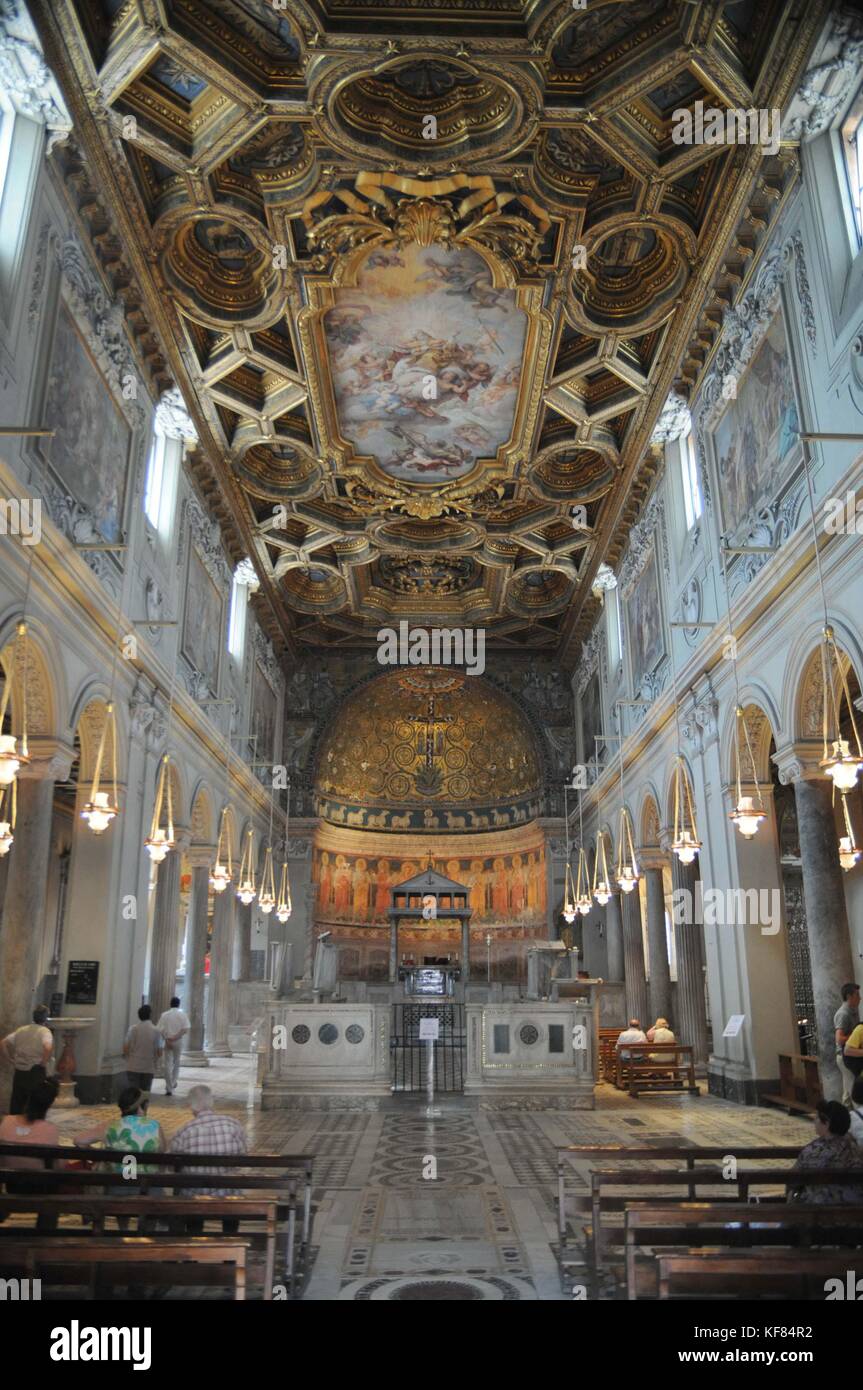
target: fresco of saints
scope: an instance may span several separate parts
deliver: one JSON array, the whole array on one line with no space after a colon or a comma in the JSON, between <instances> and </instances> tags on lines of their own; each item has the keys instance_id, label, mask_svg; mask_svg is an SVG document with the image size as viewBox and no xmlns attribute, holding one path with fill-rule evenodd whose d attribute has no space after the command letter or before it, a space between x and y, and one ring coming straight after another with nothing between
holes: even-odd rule
<instances>
[{"instance_id":1,"label":"fresco of saints","mask_svg":"<svg viewBox=\"0 0 863 1390\"><path fill-rule=\"evenodd\" d=\"M353 883L353 899L354 919L360 921L367 921L369 917L372 885L372 876L367 870L367 861L363 858L358 858L354 866Z\"/></svg>"},{"instance_id":2,"label":"fresco of saints","mask_svg":"<svg viewBox=\"0 0 863 1390\"><path fill-rule=\"evenodd\" d=\"M343 917L349 915L351 903L351 872L344 855L337 855L334 879L334 912L337 917Z\"/></svg>"},{"instance_id":3,"label":"fresco of saints","mask_svg":"<svg viewBox=\"0 0 863 1390\"><path fill-rule=\"evenodd\" d=\"M390 903L390 869L389 862L382 858L378 860L376 874L376 884L374 908L374 920L385 919Z\"/></svg>"},{"instance_id":4,"label":"fresco of saints","mask_svg":"<svg viewBox=\"0 0 863 1390\"><path fill-rule=\"evenodd\" d=\"M321 855L319 870L319 906L322 911L326 911L331 904L332 894L332 868L330 864L330 854L324 850Z\"/></svg>"},{"instance_id":5,"label":"fresco of saints","mask_svg":"<svg viewBox=\"0 0 863 1390\"><path fill-rule=\"evenodd\" d=\"M492 894L492 906L495 917L500 920L505 920L509 913L508 888L504 860L500 858L495 858L492 867L494 871Z\"/></svg>"},{"instance_id":6,"label":"fresco of saints","mask_svg":"<svg viewBox=\"0 0 863 1390\"><path fill-rule=\"evenodd\" d=\"M514 854L509 876L510 880L510 893L511 909L514 916L522 915L526 907L527 898L525 873L522 864L522 858L521 854Z\"/></svg>"}]
</instances>

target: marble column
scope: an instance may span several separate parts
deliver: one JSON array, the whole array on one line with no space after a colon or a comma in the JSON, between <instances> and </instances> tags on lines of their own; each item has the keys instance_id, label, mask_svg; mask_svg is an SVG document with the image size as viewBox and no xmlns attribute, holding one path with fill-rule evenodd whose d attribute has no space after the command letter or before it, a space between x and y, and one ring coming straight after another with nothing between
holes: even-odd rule
<instances>
[{"instance_id":1,"label":"marble column","mask_svg":"<svg viewBox=\"0 0 863 1390\"><path fill-rule=\"evenodd\" d=\"M71 751L59 746L54 754L44 759L34 756L32 762L20 770L17 792L17 821L10 853L0 935L0 1038L29 1021L36 1001L37 975L42 945L52 829L54 782L68 777L71 764ZM4 1058L0 1063L0 1111L5 1114L11 1089L12 1069ZM38 740L31 740L31 753Z\"/></svg>"},{"instance_id":2,"label":"marble column","mask_svg":"<svg viewBox=\"0 0 863 1390\"><path fill-rule=\"evenodd\" d=\"M394 984L397 979L398 963L398 921L395 917L390 920L389 943L389 961L388 978L390 984Z\"/></svg>"},{"instance_id":3,"label":"marble column","mask_svg":"<svg viewBox=\"0 0 863 1390\"><path fill-rule=\"evenodd\" d=\"M237 900L233 957L233 978L237 981L248 981L251 977L252 905L245 905Z\"/></svg>"},{"instance_id":4,"label":"marble column","mask_svg":"<svg viewBox=\"0 0 863 1390\"><path fill-rule=\"evenodd\" d=\"M622 900L626 895L614 892L605 908L605 920L607 955L607 978L613 982L623 981L625 977L622 913Z\"/></svg>"},{"instance_id":5,"label":"marble column","mask_svg":"<svg viewBox=\"0 0 863 1390\"><path fill-rule=\"evenodd\" d=\"M646 883L646 908L649 962L649 1024L653 1024L658 1017L664 1017L674 1024L671 1015L671 985L666 933L665 902L663 876L663 859L654 856L647 862L641 857Z\"/></svg>"},{"instance_id":6,"label":"marble column","mask_svg":"<svg viewBox=\"0 0 863 1390\"><path fill-rule=\"evenodd\" d=\"M153 927L150 956L148 1002L151 1006L154 1022L169 1006L171 997L175 994L177 953L180 928L180 892L181 860L185 841L175 826L176 846L157 867Z\"/></svg>"},{"instance_id":7,"label":"marble column","mask_svg":"<svg viewBox=\"0 0 863 1390\"><path fill-rule=\"evenodd\" d=\"M236 899L230 884L223 892L215 895L210 962L210 971L206 1021L206 1051L209 1056L228 1057L232 1055L228 1039L230 1017L231 959Z\"/></svg>"},{"instance_id":8,"label":"marble column","mask_svg":"<svg viewBox=\"0 0 863 1390\"><path fill-rule=\"evenodd\" d=\"M186 1010L191 1024L183 1056L183 1064L187 1066L208 1066L209 1062L204 1050L205 962L206 958L209 894L209 871L215 851L215 846L195 846L190 849L187 856L192 868L192 888L186 952Z\"/></svg>"},{"instance_id":9,"label":"marble column","mask_svg":"<svg viewBox=\"0 0 863 1390\"><path fill-rule=\"evenodd\" d=\"M469 983L470 977L470 941L469 918L462 919L461 945L462 967L462 980L465 984Z\"/></svg>"},{"instance_id":10,"label":"marble column","mask_svg":"<svg viewBox=\"0 0 863 1390\"><path fill-rule=\"evenodd\" d=\"M685 920L674 925L677 960L677 1015L675 1032L679 1042L693 1046L693 1058L696 1065L705 1066L709 1055L703 967L704 962L703 929L702 924ZM695 904L695 887L698 877L696 864L684 865L675 860L672 870L675 888L685 890L691 895L686 902Z\"/></svg>"},{"instance_id":11,"label":"marble column","mask_svg":"<svg viewBox=\"0 0 863 1390\"><path fill-rule=\"evenodd\" d=\"M841 1084L836 1065L833 1017L841 1002L841 985L859 978L852 956L843 874L838 857L838 834L832 800L832 783L822 775L794 781L804 895L811 964L822 1090L826 1099L841 1099Z\"/></svg>"},{"instance_id":12,"label":"marble column","mask_svg":"<svg viewBox=\"0 0 863 1390\"><path fill-rule=\"evenodd\" d=\"M624 970L627 1018L638 1018L643 1027L647 1027L648 1002L643 943L640 891L636 890L624 897L621 906L624 958Z\"/></svg>"}]
</instances>

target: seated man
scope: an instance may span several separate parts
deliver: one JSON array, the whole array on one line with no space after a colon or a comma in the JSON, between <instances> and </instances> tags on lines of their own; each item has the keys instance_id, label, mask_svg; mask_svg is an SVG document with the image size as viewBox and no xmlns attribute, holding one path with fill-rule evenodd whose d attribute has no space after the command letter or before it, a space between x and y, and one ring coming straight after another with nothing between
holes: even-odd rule
<instances>
[{"instance_id":1,"label":"seated man","mask_svg":"<svg viewBox=\"0 0 863 1390\"><path fill-rule=\"evenodd\" d=\"M622 1058L629 1059L632 1054L622 1048L624 1044L645 1044L648 1040L637 1018L631 1018L627 1028L621 1032L616 1043L616 1048Z\"/></svg>"},{"instance_id":2,"label":"seated man","mask_svg":"<svg viewBox=\"0 0 863 1390\"><path fill-rule=\"evenodd\" d=\"M794 1166L794 1173L810 1170L841 1168L855 1169L863 1176L863 1151L849 1133L850 1121L849 1111L839 1101L822 1101L817 1106L814 1118L816 1137L802 1149ZM828 1184L808 1187L804 1184L788 1182L789 1200L817 1204L860 1204L863 1200L863 1182L857 1185Z\"/></svg>"},{"instance_id":3,"label":"seated man","mask_svg":"<svg viewBox=\"0 0 863 1390\"><path fill-rule=\"evenodd\" d=\"M247 1152L246 1136L242 1125L232 1117L214 1112L212 1090L207 1086L199 1083L190 1089L188 1099L194 1117L173 1135L169 1148L171 1153L240 1155ZM233 1196L232 1189L201 1188L187 1190L185 1195ZM187 1218L186 1228L189 1233L201 1232L204 1218ZM192 1170L204 1174L221 1174L230 1170L214 1166L197 1166ZM224 1234L236 1234L239 1224L237 1220L226 1218L222 1222Z\"/></svg>"}]
</instances>

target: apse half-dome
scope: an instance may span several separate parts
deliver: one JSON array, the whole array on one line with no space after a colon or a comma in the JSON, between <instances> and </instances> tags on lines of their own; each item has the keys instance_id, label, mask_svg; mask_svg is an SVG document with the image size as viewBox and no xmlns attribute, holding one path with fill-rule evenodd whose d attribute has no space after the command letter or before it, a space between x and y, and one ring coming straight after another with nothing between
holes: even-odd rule
<instances>
[{"instance_id":1,"label":"apse half-dome","mask_svg":"<svg viewBox=\"0 0 863 1390\"><path fill-rule=\"evenodd\" d=\"M388 832L478 832L523 824L540 814L540 768L532 732L524 715L506 695L481 677L444 667L399 667L364 685L344 706L323 740L318 757L315 787L318 814L334 825Z\"/></svg>"}]
</instances>

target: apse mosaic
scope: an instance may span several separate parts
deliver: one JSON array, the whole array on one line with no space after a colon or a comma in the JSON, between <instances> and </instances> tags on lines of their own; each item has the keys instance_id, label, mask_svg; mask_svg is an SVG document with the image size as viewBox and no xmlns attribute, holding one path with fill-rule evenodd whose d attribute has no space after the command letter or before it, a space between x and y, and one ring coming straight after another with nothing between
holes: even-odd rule
<instances>
[{"instance_id":1,"label":"apse mosaic","mask_svg":"<svg viewBox=\"0 0 863 1390\"><path fill-rule=\"evenodd\" d=\"M526 332L526 316L516 308L513 290L495 288L486 262L472 250L404 244L398 248L376 247L366 257L354 288L340 288L324 320L340 428L358 455L372 455L388 476L415 483L436 484L468 475L479 457L491 457L512 435Z\"/></svg>"},{"instance_id":2,"label":"apse mosaic","mask_svg":"<svg viewBox=\"0 0 863 1390\"><path fill-rule=\"evenodd\" d=\"M493 856L437 859L434 869L468 888L472 925L510 923L540 926L545 922L546 898L546 870L544 849ZM387 923L392 887L415 876L427 866L421 855L414 858L340 853L316 847L313 864L313 880L317 885L316 920L357 925ZM438 923L429 930L440 933L444 928Z\"/></svg>"},{"instance_id":3,"label":"apse mosaic","mask_svg":"<svg viewBox=\"0 0 863 1390\"><path fill-rule=\"evenodd\" d=\"M526 823L539 814L540 773L532 735L522 715L507 698L480 678L455 675L438 668L393 672L371 682L348 701L322 743L317 766L316 790L319 814L333 824L386 831L476 831Z\"/></svg>"}]
</instances>

